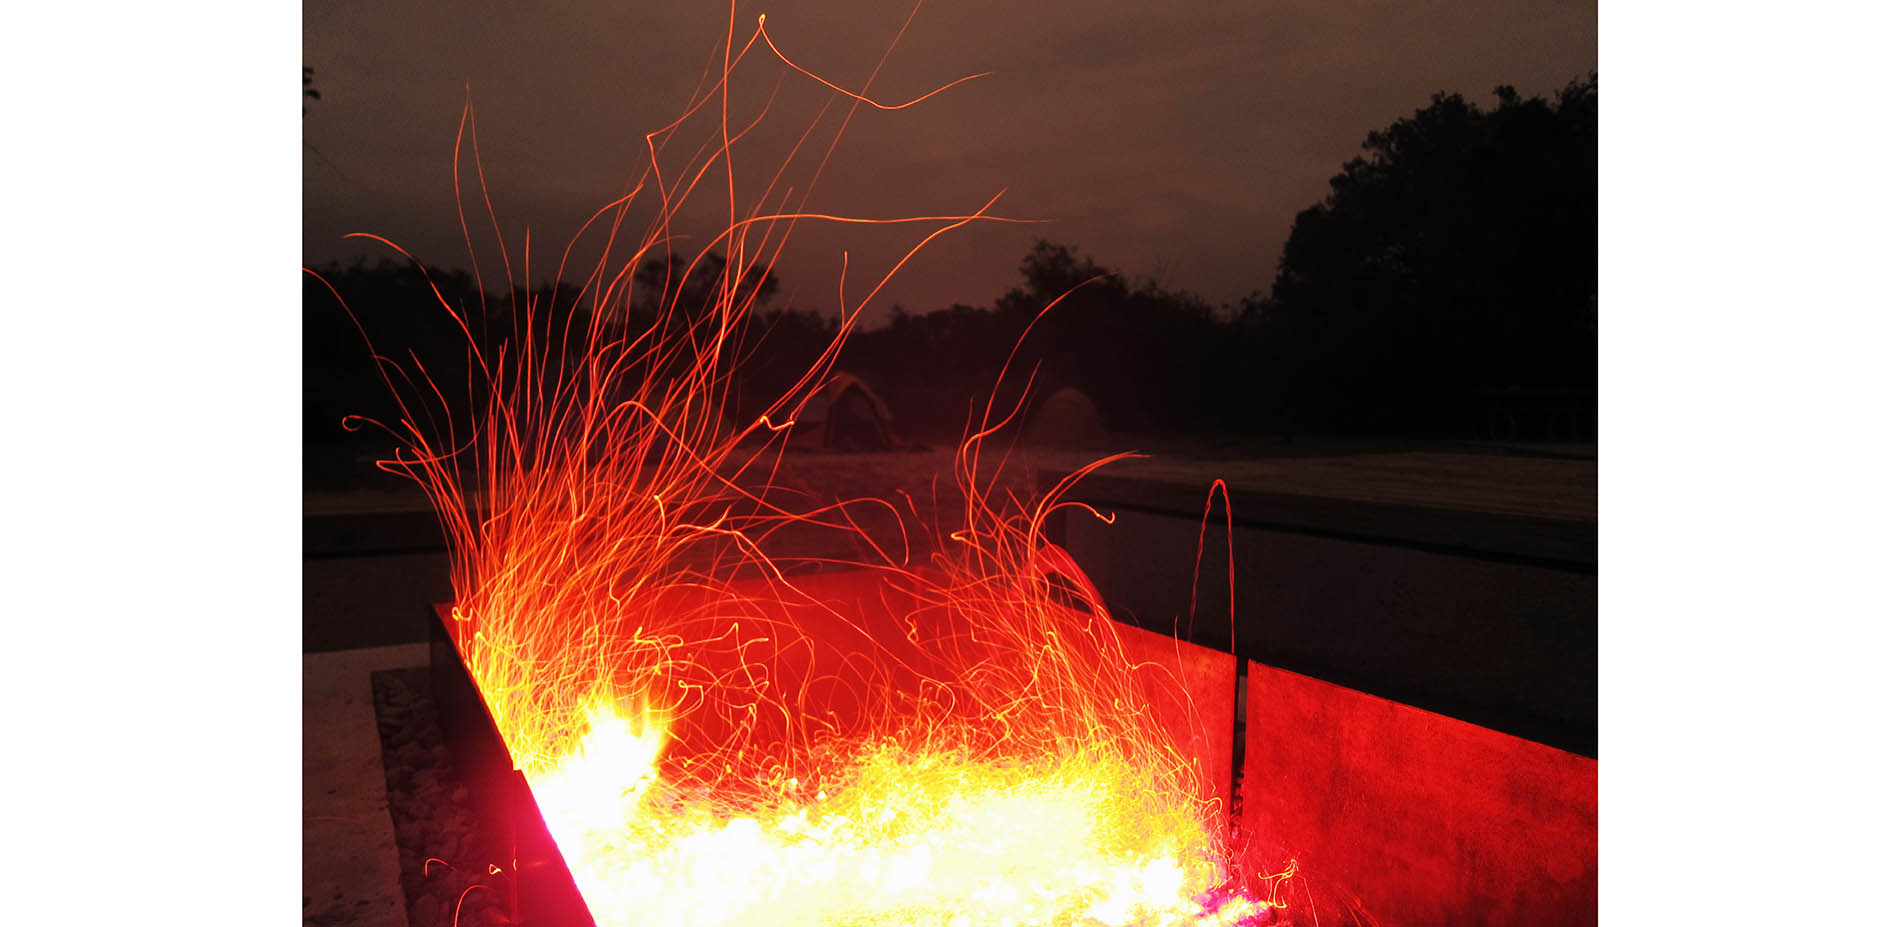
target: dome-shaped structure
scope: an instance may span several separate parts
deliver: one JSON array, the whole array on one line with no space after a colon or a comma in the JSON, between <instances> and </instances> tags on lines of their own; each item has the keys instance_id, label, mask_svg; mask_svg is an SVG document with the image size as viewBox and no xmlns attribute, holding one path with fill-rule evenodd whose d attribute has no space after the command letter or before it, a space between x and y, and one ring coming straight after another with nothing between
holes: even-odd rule
<instances>
[{"instance_id":1,"label":"dome-shaped structure","mask_svg":"<svg viewBox=\"0 0 1900 927\"><path fill-rule=\"evenodd\" d=\"M893 417L887 404L869 385L854 374L833 373L797 414L790 446L811 450L872 451L892 449L896 443L892 427Z\"/></svg>"},{"instance_id":2,"label":"dome-shaped structure","mask_svg":"<svg viewBox=\"0 0 1900 927\"><path fill-rule=\"evenodd\" d=\"M1082 391L1074 387L1064 387L1049 395L1034 412L1024 430L1021 442L1030 445L1053 446L1074 446L1092 444L1102 440L1108 435L1095 405Z\"/></svg>"}]
</instances>

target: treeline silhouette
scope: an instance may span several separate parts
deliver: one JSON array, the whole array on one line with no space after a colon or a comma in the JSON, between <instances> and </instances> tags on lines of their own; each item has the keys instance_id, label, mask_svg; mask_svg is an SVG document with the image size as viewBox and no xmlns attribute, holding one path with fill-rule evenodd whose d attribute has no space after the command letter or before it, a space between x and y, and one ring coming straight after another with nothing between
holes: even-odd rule
<instances>
[{"instance_id":1,"label":"treeline silhouette","mask_svg":"<svg viewBox=\"0 0 1900 927\"><path fill-rule=\"evenodd\" d=\"M1021 263L1022 283L983 308L959 305L922 314L897 311L888 326L864 333L848 345L841 361L879 388L900 419L907 416L940 433L958 433L994 390L1001 409L1008 410L1034 382L1028 405L1062 387L1076 387L1093 400L1108 429L1127 432L1232 431L1257 429L1256 403L1265 396L1256 380L1257 341L1197 296L1115 276L1068 246L1039 241ZM1016 361L1006 372L1003 365L1020 338Z\"/></svg>"},{"instance_id":2,"label":"treeline silhouette","mask_svg":"<svg viewBox=\"0 0 1900 927\"><path fill-rule=\"evenodd\" d=\"M1491 435L1592 439L1596 427L1596 80L1593 75L1546 98L1523 98L1506 85L1488 111L1452 93L1368 136L1361 155L1344 164L1324 201L1298 214L1267 293L1218 310L1195 294L1113 274L1070 246L1040 240L1021 262L1021 283L986 306L955 305L920 313L896 306L888 324L852 334L838 364L878 389L906 434L941 440L959 434L991 394L1012 405L1035 380L1028 404L1060 387L1077 387L1093 400L1109 430L1145 433ZM512 331L511 314L530 300L564 315L580 289L569 284L484 293L466 271L386 263L318 268L322 280L306 275L304 372L307 464L388 450L387 436L346 436L339 424L345 415L399 418L355 325L336 305L340 296L378 347L409 366L427 369L452 408L473 379L466 340L433 295L460 309L482 350L492 353ZM755 306L743 337L729 347L742 375L727 414L743 422L796 381L837 331L837 314L772 304L778 281L754 267L742 278ZM629 332L651 323L663 301L704 306L727 268L714 254L691 268L674 258L648 261L606 312ZM422 423L466 435L467 421ZM1021 338L1017 362L1005 376L1002 364Z\"/></svg>"},{"instance_id":3,"label":"treeline silhouette","mask_svg":"<svg viewBox=\"0 0 1900 927\"><path fill-rule=\"evenodd\" d=\"M1299 214L1284 248L1269 297L1248 302L1242 311L1263 339L1263 374L1286 429L1450 434L1505 428L1573 437L1594 437L1596 388L1597 163L1597 88L1595 75L1566 87L1551 100L1521 98L1511 86L1497 87L1498 106L1486 112L1455 94L1435 94L1429 106L1367 137L1363 155L1346 163L1323 202Z\"/></svg>"}]
</instances>

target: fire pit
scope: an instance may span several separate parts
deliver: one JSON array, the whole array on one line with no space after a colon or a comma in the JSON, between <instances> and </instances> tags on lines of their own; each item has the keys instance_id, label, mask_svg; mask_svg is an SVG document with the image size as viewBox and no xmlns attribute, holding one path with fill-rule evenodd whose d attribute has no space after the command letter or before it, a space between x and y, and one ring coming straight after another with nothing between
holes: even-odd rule
<instances>
[{"instance_id":1,"label":"fire pit","mask_svg":"<svg viewBox=\"0 0 1900 927\"><path fill-rule=\"evenodd\" d=\"M1390 924L1498 922L1583 925L1596 923L1595 761L1436 714L1251 662L1242 694L1246 705L1246 763L1234 825L1256 860L1301 860L1264 876L1289 875L1271 919L1297 923L1349 921L1355 916ZM442 605L432 623L434 681L445 734L493 846L512 848L496 863L511 870L510 922L531 927L596 924L526 780L515 766L452 641L451 608ZM1176 743L1202 773L1204 793L1225 796L1233 770L1235 666L1232 656L1126 625L1115 627ZM860 570L804 578L814 598L873 611L889 603L894 592L885 576ZM896 622L886 622L885 645L903 646Z\"/></svg>"},{"instance_id":2,"label":"fire pit","mask_svg":"<svg viewBox=\"0 0 1900 927\"><path fill-rule=\"evenodd\" d=\"M433 672L444 733L493 846L512 848L501 866L512 869L511 922L527 925L575 925L645 921L637 912L592 913L535 791L511 757L499 729L453 640L457 631L453 608L442 606L432 624ZM919 590L878 571L850 570L798 578L802 598L772 596L773 607L743 621L739 636L758 643L774 665L760 669L764 677L835 681L810 687L799 703L804 711L827 718L839 730L855 729L863 692L841 681L852 667L872 658L903 665L923 660L917 643L943 631L928 624L943 613L914 607ZM1137 688L1164 718L1175 748L1197 774L1198 790L1211 800L1227 801L1232 789L1234 662L1230 655L1182 643L1128 625L1112 624L1115 648L1125 653ZM916 836L882 845L861 839L842 857L853 866L883 865L876 875L812 875L813 881L849 886L864 880L905 878L909 866L917 883L946 882L962 894L939 920L930 920L921 906L884 912L881 916L930 922L954 921L955 908L982 905L1013 867L1033 871L1038 863L979 861L993 870L974 877L960 861L930 859L930 840L947 840L943 827L924 824ZM819 815L800 808L771 821L737 814L693 834L701 839L767 828L820 830ZM755 844L790 856L822 872L832 862L816 851L825 834ZM1034 777L1019 774L1001 804L1027 814L1063 810L1060 802L1036 802ZM948 803L964 802L977 827L985 826L982 789L947 798ZM705 899L706 909L675 919L685 922L725 921L716 897ZM1066 922L1102 922L1116 899L1094 892L1095 916ZM1170 876L1152 860L1132 875L1160 883ZM731 880L744 871L772 872L772 863L745 868L729 858ZM824 802L820 794L788 797L786 808ZM916 683L880 673L880 687ZM890 803L882 813L907 813L901 803ZM1180 922L1195 922L1213 916L1210 909ZM786 732L778 727L760 740L767 743ZM957 773L966 779L984 766L972 766ZM1131 883L1130 893L1160 890ZM1090 861L1079 857L1065 864L1084 868ZM758 891L758 886L732 885L733 891Z\"/></svg>"}]
</instances>

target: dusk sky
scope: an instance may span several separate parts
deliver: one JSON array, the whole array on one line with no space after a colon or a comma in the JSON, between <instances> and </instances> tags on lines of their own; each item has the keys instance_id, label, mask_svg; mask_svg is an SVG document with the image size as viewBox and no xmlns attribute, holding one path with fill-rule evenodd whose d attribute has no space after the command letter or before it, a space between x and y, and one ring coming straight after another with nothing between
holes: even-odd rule
<instances>
[{"instance_id":1,"label":"dusk sky","mask_svg":"<svg viewBox=\"0 0 1900 927\"><path fill-rule=\"evenodd\" d=\"M920 312L959 302L985 306L1016 282L1018 264L1037 236L1068 244L1115 270L1231 304L1270 287L1280 248L1297 212L1324 197L1329 179L1369 133L1426 105L1433 91L1455 91L1488 108L1496 84L1543 96L1598 67L1594 0L1379 0L1187 3L927 1L870 91L878 101L903 101L971 73L994 72L901 112L859 109L807 206L812 210L865 217L970 213L1004 189L994 214L1047 221L1039 225L972 225L937 240L871 303L874 325L894 302ZM467 266L451 185L451 156L466 85L473 97L489 191L518 267L523 228L533 229L537 282L552 271L552 257L596 207L624 193L646 158L642 136L678 115L725 32L726 6L707 2L520 4L314 0L304 6L303 56L322 95L303 121L304 263L312 265L377 251L339 237L358 230L387 236L432 264ZM742 41L762 10L778 47L798 63L844 86L859 87L911 11L908 2L741 3L736 37ZM855 301L923 230L802 224L779 264L781 305L835 310L842 251L852 252L846 293ZM737 153L742 194L755 196L831 93L758 49L735 76L734 112L753 113L784 78L767 119ZM838 106L783 181L802 193L844 106ZM680 229L704 241L723 214L722 191L708 190ZM680 139L681 153L698 144L713 124L702 121ZM649 197L634 209L635 230L654 209Z\"/></svg>"}]
</instances>

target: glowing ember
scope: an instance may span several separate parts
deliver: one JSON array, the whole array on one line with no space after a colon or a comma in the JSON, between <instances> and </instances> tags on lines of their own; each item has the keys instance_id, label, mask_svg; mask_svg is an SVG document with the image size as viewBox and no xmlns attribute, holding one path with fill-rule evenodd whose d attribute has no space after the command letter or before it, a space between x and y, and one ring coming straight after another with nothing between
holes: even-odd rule
<instances>
[{"instance_id":1,"label":"glowing ember","mask_svg":"<svg viewBox=\"0 0 1900 927\"><path fill-rule=\"evenodd\" d=\"M1040 535L1060 491L1033 505L987 499L980 446L1012 413L987 408L957 457L962 516L921 567L900 549L858 565L890 581L883 609L853 611L788 583L759 545L786 525L857 532L846 506L794 512L768 499L784 428L828 376L838 342L757 420L733 430L719 426L757 281L747 262L777 253L793 221L831 218L731 203L732 224L686 265L689 274L718 246L730 258L707 305L684 305L675 279L652 321L630 325L634 270L666 252L682 192L729 160L732 142L724 77L688 108L720 115L711 144L677 172L662 172L658 151L688 118L653 136L648 176L601 212L617 238L627 206L648 190L660 196L658 216L626 258L602 257L562 312L533 300L515 304L513 347L485 359L469 392L481 414L474 434L425 434L411 410L391 429L407 446L388 467L415 478L434 499L453 547L456 643L599 924L1239 924L1278 907L1235 891L1219 799L1196 793L1201 774L1160 727L1087 577ZM1050 576L1089 601L1080 611L1053 601ZM987 216L936 218L920 242ZM841 310L843 339L877 288ZM734 68L764 34L763 18L751 41L724 56ZM425 372L420 400L448 405ZM462 310L442 305L468 334Z\"/></svg>"}]
</instances>

